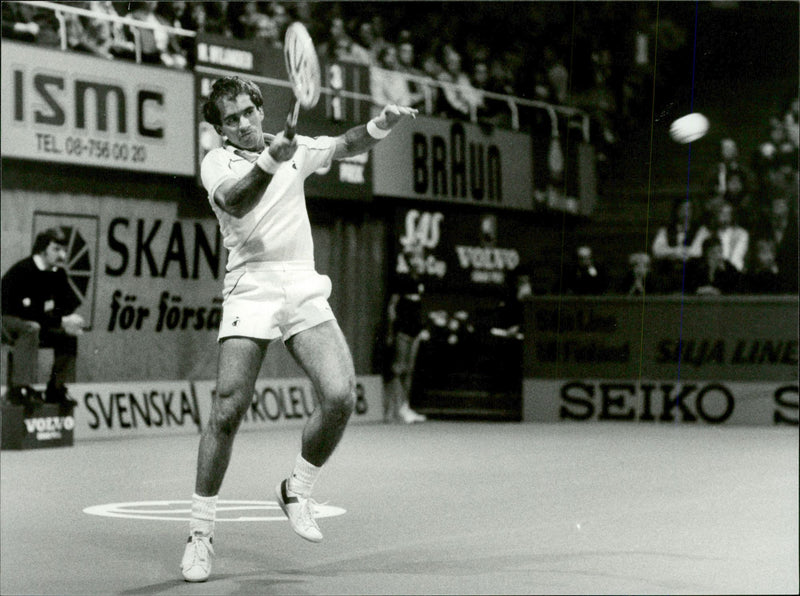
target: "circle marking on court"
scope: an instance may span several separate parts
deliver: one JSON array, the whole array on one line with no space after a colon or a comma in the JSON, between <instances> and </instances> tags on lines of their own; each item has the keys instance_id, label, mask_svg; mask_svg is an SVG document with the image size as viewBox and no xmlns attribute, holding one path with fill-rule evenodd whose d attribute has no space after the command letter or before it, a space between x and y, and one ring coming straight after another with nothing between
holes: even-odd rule
<instances>
[{"instance_id":1,"label":"circle marking on court","mask_svg":"<svg viewBox=\"0 0 800 596\"><path fill-rule=\"evenodd\" d=\"M191 500L163 500L161 501L146 501L111 503L90 506L83 509L86 514L106 517L141 520L178 521L185 522L191 518ZM276 501L218 500L216 522L259 522L286 521L286 517ZM344 508L323 504L315 504L315 517L320 518L340 516L347 512Z\"/></svg>"}]
</instances>

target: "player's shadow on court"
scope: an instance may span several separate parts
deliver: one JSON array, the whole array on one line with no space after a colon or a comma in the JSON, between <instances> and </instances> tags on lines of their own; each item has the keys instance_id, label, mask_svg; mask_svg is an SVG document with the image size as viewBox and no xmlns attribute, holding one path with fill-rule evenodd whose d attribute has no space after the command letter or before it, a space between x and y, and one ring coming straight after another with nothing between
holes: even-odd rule
<instances>
[{"instance_id":1,"label":"player's shadow on court","mask_svg":"<svg viewBox=\"0 0 800 596\"><path fill-rule=\"evenodd\" d=\"M199 592L210 594L257 594L267 596L284 594L288 592L286 586L291 585L295 586L290 593L300 594L304 593L297 589L296 584L302 584L304 580L296 579L272 579L266 578L259 574L248 577L236 573L222 574L213 573L208 581L200 584L190 584L181 579L176 579L122 591L117 593L122 596L131 596L167 593L192 593L184 591L195 585ZM214 584L226 583L225 588L218 591L214 590Z\"/></svg>"}]
</instances>

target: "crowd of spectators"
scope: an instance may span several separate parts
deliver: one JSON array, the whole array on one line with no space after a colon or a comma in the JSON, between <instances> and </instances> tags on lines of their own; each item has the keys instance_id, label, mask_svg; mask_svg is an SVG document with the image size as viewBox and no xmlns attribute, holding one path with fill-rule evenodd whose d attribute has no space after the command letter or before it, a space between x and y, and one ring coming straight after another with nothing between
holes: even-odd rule
<instances>
[{"instance_id":1,"label":"crowd of spectators","mask_svg":"<svg viewBox=\"0 0 800 596\"><path fill-rule=\"evenodd\" d=\"M431 114L450 118L475 119L492 124L509 125L510 109L505 101L490 94L526 96L526 91L519 86L523 65L515 51L498 52L483 44L455 45L456 33L433 38L408 27L393 26L389 35L382 15L348 3L272 2L155 2L88 1L59 3L98 14L96 19L86 14L64 13L64 43L58 18L51 8L12 2L3 2L3 36L50 46L66 45L67 49L88 53L110 59L136 59L136 43L143 62L175 68L192 67L194 40L169 28L220 35L237 39L259 39L276 48L281 48L286 28L294 19L304 22L311 31L321 58L362 64L372 69L376 101L394 98L416 106ZM540 81L531 97L553 103L570 103L564 55L547 46L543 51L546 76ZM103 15L126 17L145 23L142 27L103 19Z\"/></svg>"},{"instance_id":2,"label":"crowd of spectators","mask_svg":"<svg viewBox=\"0 0 800 596\"><path fill-rule=\"evenodd\" d=\"M194 39L175 33L174 28L244 39L256 39L280 49L287 25L298 19L310 28L321 58L362 64L371 70L371 92L377 107L391 102L413 106L433 115L502 126L509 125L510 109L501 95L512 95L583 108L590 116L593 143L602 162L618 140L617 128L636 115L636 98L653 55L653 14L641 4L625 24L628 34L601 41L591 32L613 29L619 14L606 6L592 11L584 7L571 8L572 47L586 50L570 56L558 36L547 32L558 23L558 7L525 10L516 26L524 26L533 40L551 39L529 60L511 38L491 45L494 8L476 2L474 14L452 16L445 5L433 16L405 3L393 13L388 3L381 8L362 3L258 2L124 2L61 2L97 14L97 18L65 13L63 33L67 48L112 59L136 60L136 42L143 62L181 69L192 66ZM760 292L797 292L798 97L794 94L783 109L769 118L763 139L750 160L742 156L735 138L721 140L718 161L706 177L706 195L676 201L670 220L658 229L649 252L629 255L627 276L616 284L605 275L587 246L576 247L572 266L559 281L559 289L576 294L615 292L633 294L683 291L707 293ZM30 4L2 2L2 36L56 47L64 43L60 23L52 10ZM659 24L659 51L668 54L685 45L686 33L663 15ZM142 28L104 19L102 15L125 16L147 25ZM457 44L459 27L471 26L477 35ZM398 22L387 23L383 15L395 15ZM407 15L414 16L413 33ZM506 15L502 27L511 27Z\"/></svg>"},{"instance_id":3,"label":"crowd of spectators","mask_svg":"<svg viewBox=\"0 0 800 596\"><path fill-rule=\"evenodd\" d=\"M695 198L675 200L668 222L657 229L649 252L637 252L629 256L629 270L625 279L616 285L604 275L601 267L593 262L590 246L579 246L561 284L562 290L575 295L617 293L632 295L682 293L703 295L748 294L798 294L798 190L800 183L798 172L798 147L800 143L800 128L798 124L798 97L792 95L783 109L768 119L767 138L758 145L749 163L742 159L736 140L728 137L721 139L718 160L706 178L705 186Z\"/></svg>"}]
</instances>

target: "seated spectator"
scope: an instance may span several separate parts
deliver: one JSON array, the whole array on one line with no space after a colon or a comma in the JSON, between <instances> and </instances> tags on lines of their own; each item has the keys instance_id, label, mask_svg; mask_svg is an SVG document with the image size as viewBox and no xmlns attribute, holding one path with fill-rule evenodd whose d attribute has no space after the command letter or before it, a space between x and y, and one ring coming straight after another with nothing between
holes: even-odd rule
<instances>
[{"instance_id":1,"label":"seated spectator","mask_svg":"<svg viewBox=\"0 0 800 596\"><path fill-rule=\"evenodd\" d=\"M408 78L408 85L412 100L410 106L425 111L425 90L428 86L423 85L420 79L425 78L425 73L416 67L415 62L415 50L414 45L411 41L410 36L401 34L398 49L398 61L397 70L403 73L417 78L416 80L412 78Z\"/></svg>"},{"instance_id":2,"label":"seated spectator","mask_svg":"<svg viewBox=\"0 0 800 596\"><path fill-rule=\"evenodd\" d=\"M461 56L452 46L448 45L443 50L445 69L438 75L438 80L443 83L442 94L444 101L440 103L439 114L447 118L469 120L471 116L471 106L470 99L474 97L475 91L466 73L461 70Z\"/></svg>"},{"instance_id":3,"label":"seated spectator","mask_svg":"<svg viewBox=\"0 0 800 596\"><path fill-rule=\"evenodd\" d=\"M793 154L795 158L792 161L792 167L796 173L798 169L798 149L800 149L800 99L795 92L789 101L789 106L785 111L782 119L787 139L793 148Z\"/></svg>"},{"instance_id":4,"label":"seated spectator","mask_svg":"<svg viewBox=\"0 0 800 596\"><path fill-rule=\"evenodd\" d=\"M658 229L652 246L652 252L656 276L660 279L663 291L681 291L684 265L688 259L700 257L702 253L702 239L698 234L698 229L693 216L694 211L692 202L688 200L678 200L673 203L669 223Z\"/></svg>"},{"instance_id":5,"label":"seated spectator","mask_svg":"<svg viewBox=\"0 0 800 596\"><path fill-rule=\"evenodd\" d=\"M552 122L550 116L546 110L539 108L533 108L525 106L519 106L520 124L523 130L529 131L536 138L550 138L552 131ZM550 104L554 103L554 93L547 79L546 73L541 65L536 65L530 74L531 78L532 100L543 102Z\"/></svg>"},{"instance_id":6,"label":"seated spectator","mask_svg":"<svg viewBox=\"0 0 800 596\"><path fill-rule=\"evenodd\" d=\"M182 28L183 17L187 11L186 1L176 1L158 2L156 9L156 15L161 23L167 26L175 28ZM185 68L187 63L186 57L187 55L183 41L183 37L173 33L169 33L168 44L168 53L179 58L176 59L184 65L180 68Z\"/></svg>"},{"instance_id":7,"label":"seated spectator","mask_svg":"<svg viewBox=\"0 0 800 596\"><path fill-rule=\"evenodd\" d=\"M630 254L628 260L629 267L620 289L620 293L630 296L642 296L648 294L656 293L659 288L652 273L651 260L650 256L644 252L639 252Z\"/></svg>"},{"instance_id":8,"label":"seated spectator","mask_svg":"<svg viewBox=\"0 0 800 596\"><path fill-rule=\"evenodd\" d=\"M135 44L126 37L124 25L115 19L109 19L101 17L117 17L121 16L114 7L112 1L92 1L86 3L93 12L98 14L98 18L89 19L85 25L90 31L90 35L99 43L99 53L103 55L107 54L114 58L130 60L135 60Z\"/></svg>"},{"instance_id":9,"label":"seated spectator","mask_svg":"<svg viewBox=\"0 0 800 596\"><path fill-rule=\"evenodd\" d=\"M591 247L585 245L577 247L576 254L576 259L574 263L565 275L564 289L568 294L581 295L599 295L604 294L607 288L607 278L603 269L596 265L594 259Z\"/></svg>"},{"instance_id":10,"label":"seated spectator","mask_svg":"<svg viewBox=\"0 0 800 596\"><path fill-rule=\"evenodd\" d=\"M551 86L545 70L541 66L537 66L530 75L532 80L531 85L534 95L533 99L539 101L550 103L554 103L555 93Z\"/></svg>"},{"instance_id":11,"label":"seated spectator","mask_svg":"<svg viewBox=\"0 0 800 596\"><path fill-rule=\"evenodd\" d=\"M103 32L92 26L93 20L78 14L69 12L64 14L64 21L66 30L67 46L71 51L87 53L109 59L113 58L102 36ZM82 2L64 2L65 5L86 10L91 10L91 2L86 1Z\"/></svg>"},{"instance_id":12,"label":"seated spectator","mask_svg":"<svg viewBox=\"0 0 800 596\"><path fill-rule=\"evenodd\" d=\"M77 351L77 337L82 334L84 319L75 311L81 303L71 288L65 271L67 238L60 229L52 228L39 233L35 240L31 256L14 264L2 278L2 336L13 344L13 378L9 379L9 386L30 386L36 382L38 353L38 347L50 347L54 349L54 361L45 395L47 401L59 403L73 402L68 396L65 384L74 380Z\"/></svg>"},{"instance_id":13,"label":"seated spectator","mask_svg":"<svg viewBox=\"0 0 800 596\"><path fill-rule=\"evenodd\" d=\"M184 12L181 18L181 28L193 31L197 33L207 32L206 28L207 16L206 10L204 2L190 2L187 9ZM194 68L197 59L196 52L196 39L185 37L181 39L182 47L187 59L187 63L190 68Z\"/></svg>"},{"instance_id":14,"label":"seated spectator","mask_svg":"<svg viewBox=\"0 0 800 596\"><path fill-rule=\"evenodd\" d=\"M263 14L259 7L260 3L254 0L246 0L238 2L230 2L227 7L227 16L230 29L234 38L239 39L243 39L252 38L255 31L255 20L259 14Z\"/></svg>"},{"instance_id":15,"label":"seated spectator","mask_svg":"<svg viewBox=\"0 0 800 596\"><path fill-rule=\"evenodd\" d=\"M291 18L285 6L279 2L273 1L268 4L266 12L267 16L274 22L278 30L278 37L283 40L286 30L291 22Z\"/></svg>"},{"instance_id":16,"label":"seated spectator","mask_svg":"<svg viewBox=\"0 0 800 596\"><path fill-rule=\"evenodd\" d=\"M758 237L770 239L773 243L775 251L775 260L781 279L781 286L786 292L797 293L798 289L798 226L797 217L792 215L788 198L784 196L776 196L770 202L770 209L765 219L758 228Z\"/></svg>"},{"instance_id":17,"label":"seated spectator","mask_svg":"<svg viewBox=\"0 0 800 596\"><path fill-rule=\"evenodd\" d=\"M174 52L174 46L171 39L173 37L164 27L164 21L155 13L159 2L154 1L147 1L130 3L131 12L128 17L140 21L150 26L138 28L141 46L141 52L142 62L153 64L162 64L169 67L178 68L186 68L187 60L183 54Z\"/></svg>"},{"instance_id":18,"label":"seated spectator","mask_svg":"<svg viewBox=\"0 0 800 596\"><path fill-rule=\"evenodd\" d=\"M476 113L480 116L485 116L487 113L486 97L483 91L487 91L489 86L489 71L487 63L483 60L473 62L472 71L469 76L472 87L472 95L468 99Z\"/></svg>"},{"instance_id":19,"label":"seated spectator","mask_svg":"<svg viewBox=\"0 0 800 596\"><path fill-rule=\"evenodd\" d=\"M443 69L433 54L427 54L423 57L422 64L422 68L425 78L431 82L423 88L423 92L429 99L431 110L430 114L438 114L439 106L443 103L442 88L433 82L438 81Z\"/></svg>"},{"instance_id":20,"label":"seated spectator","mask_svg":"<svg viewBox=\"0 0 800 596\"><path fill-rule=\"evenodd\" d=\"M616 99L610 85L611 69L611 54L608 49L593 51L591 55L593 85L581 93L573 95L573 104L587 112L590 118L590 135L595 146L598 161L605 162L610 158L614 146L617 142L617 135L614 131L614 118L617 111Z\"/></svg>"},{"instance_id":21,"label":"seated spectator","mask_svg":"<svg viewBox=\"0 0 800 596\"><path fill-rule=\"evenodd\" d=\"M757 179L762 192L771 186L780 185L784 177L783 169L786 164L796 160L796 150L789 138L783 121L776 117L770 119L769 134L769 140L764 142L759 145L753 160Z\"/></svg>"},{"instance_id":22,"label":"seated spectator","mask_svg":"<svg viewBox=\"0 0 800 596\"><path fill-rule=\"evenodd\" d=\"M328 39L319 46L318 51L319 56L327 58L327 59L360 64L369 65L371 60L368 51L356 43L346 32L344 22L341 17L334 17L331 21Z\"/></svg>"},{"instance_id":23,"label":"seated spectator","mask_svg":"<svg viewBox=\"0 0 800 596\"><path fill-rule=\"evenodd\" d=\"M742 282L742 291L752 294L776 294L784 291L783 285L776 259L775 246L773 240L766 238L758 238L754 244L755 249L747 272L744 276Z\"/></svg>"},{"instance_id":24,"label":"seated spectator","mask_svg":"<svg viewBox=\"0 0 800 596\"><path fill-rule=\"evenodd\" d=\"M5 39L13 39L28 42L36 42L39 31L39 24L34 20L35 8L30 5L13 2L2 2L2 37Z\"/></svg>"},{"instance_id":25,"label":"seated spectator","mask_svg":"<svg viewBox=\"0 0 800 596\"><path fill-rule=\"evenodd\" d=\"M370 83L375 115L379 114L385 105L393 104L404 106L410 106L422 99L421 95L412 96L406 75L398 70L397 51L393 45L387 45L379 52L378 65L370 69Z\"/></svg>"},{"instance_id":26,"label":"seated spectator","mask_svg":"<svg viewBox=\"0 0 800 596\"><path fill-rule=\"evenodd\" d=\"M176 28L181 28L181 20L186 10L186 1L161 1L157 3L155 13L160 23L166 26ZM165 52L170 59L165 60L162 54L162 62L169 66L176 68L186 68L188 62L181 36L171 32L167 32L167 43Z\"/></svg>"},{"instance_id":27,"label":"seated spectator","mask_svg":"<svg viewBox=\"0 0 800 596\"><path fill-rule=\"evenodd\" d=\"M375 29L372 22L367 21L360 24L358 32L358 41L363 48L368 52L371 66L378 65L379 61L379 55L388 44L384 39L376 34Z\"/></svg>"},{"instance_id":28,"label":"seated spectator","mask_svg":"<svg viewBox=\"0 0 800 596\"><path fill-rule=\"evenodd\" d=\"M702 226L698 232L698 237L703 241L712 236L719 238L722 245L722 255L724 259L732 264L739 271L743 271L745 264L745 258L747 254L749 241L749 234L747 230L735 224L733 214L733 208L729 202L722 200L716 204L710 224Z\"/></svg>"},{"instance_id":29,"label":"seated spectator","mask_svg":"<svg viewBox=\"0 0 800 596\"><path fill-rule=\"evenodd\" d=\"M204 10L204 26L203 31L210 34L219 35L227 37L233 37L229 22L227 15L227 10L230 5L228 2L219 2L209 1L207 2L192 2L191 5L202 5Z\"/></svg>"},{"instance_id":30,"label":"seated spectator","mask_svg":"<svg viewBox=\"0 0 800 596\"><path fill-rule=\"evenodd\" d=\"M54 10L47 8L41 8L33 5L14 2L2 2L2 34L4 38L33 42L46 46L59 46L61 43L60 24Z\"/></svg>"},{"instance_id":31,"label":"seated spectator","mask_svg":"<svg viewBox=\"0 0 800 596\"><path fill-rule=\"evenodd\" d=\"M755 174L740 161L738 146L732 138L723 138L720 142L720 155L718 160L709 175L708 186L711 196L720 198L730 203L736 210L742 221L746 221L750 213L751 205L750 192L755 180Z\"/></svg>"},{"instance_id":32,"label":"seated spectator","mask_svg":"<svg viewBox=\"0 0 800 596\"><path fill-rule=\"evenodd\" d=\"M472 73L472 81L474 92L471 102L474 107L479 122L496 126L510 126L511 109L505 100L495 97L488 96L484 91L492 93L509 95L511 90L509 86L501 79L496 78L492 73L496 73L501 65L499 61L494 62L495 68L491 69L487 61L481 60L474 63ZM501 77L506 78L504 73Z\"/></svg>"},{"instance_id":33,"label":"seated spectator","mask_svg":"<svg viewBox=\"0 0 800 596\"><path fill-rule=\"evenodd\" d=\"M553 103L567 104L569 91L569 74L567 69L563 62L557 55L554 49L548 46L544 48L543 59L548 83L553 92Z\"/></svg>"},{"instance_id":34,"label":"seated spectator","mask_svg":"<svg viewBox=\"0 0 800 596\"><path fill-rule=\"evenodd\" d=\"M702 247L702 254L700 258L692 259L687 263L686 274L686 292L691 294L706 295L732 294L738 290L741 280L741 275L738 269L723 256L723 247L720 238L716 236L710 236L704 240Z\"/></svg>"},{"instance_id":35,"label":"seated spectator","mask_svg":"<svg viewBox=\"0 0 800 596\"><path fill-rule=\"evenodd\" d=\"M271 47L279 50L283 48L283 44L279 34L278 26L271 18L266 15L260 15L256 20L254 38L260 43L267 47Z\"/></svg>"}]
</instances>

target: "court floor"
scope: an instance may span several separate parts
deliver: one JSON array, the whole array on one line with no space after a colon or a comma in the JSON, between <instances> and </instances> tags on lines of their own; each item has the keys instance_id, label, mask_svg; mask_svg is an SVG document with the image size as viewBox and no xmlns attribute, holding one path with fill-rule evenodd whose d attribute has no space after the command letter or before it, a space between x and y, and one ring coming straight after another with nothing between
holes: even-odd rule
<instances>
[{"instance_id":1,"label":"court floor","mask_svg":"<svg viewBox=\"0 0 800 596\"><path fill-rule=\"evenodd\" d=\"M72 448L0 453L0 593L5 594L591 594L798 594L798 428L754 428L738 427L430 422L414 426L352 425L318 482L315 496L333 516L318 521L326 537L320 545L302 541L277 514L272 488L289 471L299 444L299 429L241 433L220 499L227 501L215 535L216 560L211 580L203 584L184 584L178 567L187 533L188 501L193 485L197 436L80 442ZM107 516L84 513L93 507Z\"/></svg>"}]
</instances>

